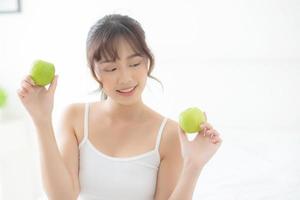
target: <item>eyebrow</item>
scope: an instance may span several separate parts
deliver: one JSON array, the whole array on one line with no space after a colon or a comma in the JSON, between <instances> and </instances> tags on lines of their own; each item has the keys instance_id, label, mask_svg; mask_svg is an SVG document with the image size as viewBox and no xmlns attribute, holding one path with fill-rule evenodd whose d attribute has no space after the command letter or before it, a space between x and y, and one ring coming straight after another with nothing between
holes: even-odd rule
<instances>
[{"instance_id":1,"label":"eyebrow","mask_svg":"<svg viewBox=\"0 0 300 200\"><path fill-rule=\"evenodd\" d=\"M139 57L143 56L139 53L134 53L134 54L127 56L126 60L127 59L130 59L134 57ZM108 63L115 62L112 60L104 60L99 62L101 63L99 64Z\"/></svg>"}]
</instances>

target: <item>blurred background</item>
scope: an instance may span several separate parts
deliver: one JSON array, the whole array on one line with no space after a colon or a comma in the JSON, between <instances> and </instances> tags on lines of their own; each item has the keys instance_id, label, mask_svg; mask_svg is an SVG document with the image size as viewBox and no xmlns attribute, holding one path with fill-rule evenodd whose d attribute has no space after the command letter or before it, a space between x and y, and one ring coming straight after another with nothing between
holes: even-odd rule
<instances>
[{"instance_id":1,"label":"blurred background","mask_svg":"<svg viewBox=\"0 0 300 200\"><path fill-rule=\"evenodd\" d=\"M294 0L214 0L210 1L196 0L168 0L164 1L112 0L108 1L92 0L79 1L37 0L0 0L0 200L35 200L43 197L40 173L39 156L34 128L29 116L21 105L16 93L21 81L28 73L34 60L43 59L54 63L59 77L53 116L54 126L56 129L63 109L69 103L100 100L100 94L88 94L98 87L88 71L85 53L85 42L89 28L100 18L107 14L115 13L126 14L138 20L146 32L147 41L156 58L156 64L153 75L161 80L165 88L164 92L158 83L149 78L143 96L144 102L159 112L177 121L179 113L184 109L191 106L197 106L205 111L209 122L221 133L224 143L217 153L209 162L200 176L194 195L194 199L217 200L300 200L300 160L298 155L300 148L300 1Z\"/></svg>"}]
</instances>

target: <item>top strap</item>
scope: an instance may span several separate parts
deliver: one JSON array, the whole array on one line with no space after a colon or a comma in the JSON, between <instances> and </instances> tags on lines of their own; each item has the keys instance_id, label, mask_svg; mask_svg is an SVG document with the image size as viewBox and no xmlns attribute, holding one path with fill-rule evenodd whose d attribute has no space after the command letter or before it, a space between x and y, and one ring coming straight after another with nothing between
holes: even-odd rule
<instances>
[{"instance_id":1,"label":"top strap","mask_svg":"<svg viewBox=\"0 0 300 200\"><path fill-rule=\"evenodd\" d=\"M155 149L158 150L160 143L163 131L166 123L168 119L166 116L162 122L157 135L156 144Z\"/></svg>"},{"instance_id":2,"label":"top strap","mask_svg":"<svg viewBox=\"0 0 300 200\"><path fill-rule=\"evenodd\" d=\"M84 135L83 139L80 144L79 146L80 148L82 144L85 143L86 139L87 141L88 135L88 125L89 109L89 103L87 103L85 104L84 117L84 128L83 132L84 130Z\"/></svg>"}]
</instances>

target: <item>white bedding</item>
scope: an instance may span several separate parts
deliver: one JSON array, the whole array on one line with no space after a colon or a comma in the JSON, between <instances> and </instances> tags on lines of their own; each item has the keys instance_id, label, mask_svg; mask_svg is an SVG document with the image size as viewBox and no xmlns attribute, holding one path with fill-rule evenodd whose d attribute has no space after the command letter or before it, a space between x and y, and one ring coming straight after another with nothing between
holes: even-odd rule
<instances>
[{"instance_id":1,"label":"white bedding","mask_svg":"<svg viewBox=\"0 0 300 200\"><path fill-rule=\"evenodd\" d=\"M300 158L298 155L300 152L300 132L277 132L277 133L265 131L232 131L226 130L222 135L224 140L223 144L213 159L207 164L200 177L194 195L195 200L201 199L206 200L300 200Z\"/></svg>"}]
</instances>

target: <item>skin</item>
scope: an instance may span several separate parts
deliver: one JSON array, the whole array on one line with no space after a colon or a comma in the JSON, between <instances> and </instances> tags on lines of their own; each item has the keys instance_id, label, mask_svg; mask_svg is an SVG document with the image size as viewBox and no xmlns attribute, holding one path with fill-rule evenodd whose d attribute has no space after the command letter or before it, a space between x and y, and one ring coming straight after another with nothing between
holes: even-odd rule
<instances>
[{"instance_id":1,"label":"skin","mask_svg":"<svg viewBox=\"0 0 300 200\"><path fill-rule=\"evenodd\" d=\"M97 79L102 83L104 92L109 96L105 102L92 102L89 125L90 129L89 139L99 150L111 156L126 157L137 155L154 149L157 130L164 116L153 110L142 102L142 93L146 84L149 60L139 55L132 56L136 54L125 40L120 39L118 48L119 60L102 60L95 63ZM76 199L80 190L78 171L79 164L78 160L79 152L78 145L83 139L83 120L84 104L80 103L72 104L67 107L63 114L59 131L59 137L55 140L52 122L52 115L54 96L58 78L57 75L48 90L44 87L36 86L28 75L21 83L18 95L22 103L30 115L36 127L40 150L43 184L49 199ZM218 132L207 122L203 124L203 130L197 135L193 141L189 141L186 135L176 121L169 119L164 130L160 146L161 163L158 173L157 186L154 200L164 200L191 199L199 175L205 165L217 151L222 142ZM117 90L137 86L134 95L127 97L119 95ZM103 130L109 130L109 134Z\"/></svg>"}]
</instances>

